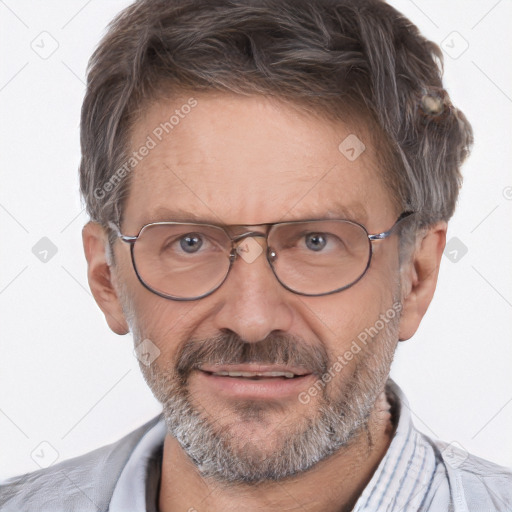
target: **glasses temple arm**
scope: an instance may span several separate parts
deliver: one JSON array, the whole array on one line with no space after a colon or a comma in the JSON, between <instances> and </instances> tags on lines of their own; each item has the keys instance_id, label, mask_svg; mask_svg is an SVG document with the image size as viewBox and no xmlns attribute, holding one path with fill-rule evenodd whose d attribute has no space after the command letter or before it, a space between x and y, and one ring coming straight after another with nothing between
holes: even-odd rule
<instances>
[{"instance_id":1,"label":"glasses temple arm","mask_svg":"<svg viewBox=\"0 0 512 512\"><path fill-rule=\"evenodd\" d=\"M137 240L138 236L131 236L123 235L120 231L119 227L114 223L110 221L109 220L108 225L115 233L115 235L123 241L129 243L133 242Z\"/></svg>"},{"instance_id":2,"label":"glasses temple arm","mask_svg":"<svg viewBox=\"0 0 512 512\"><path fill-rule=\"evenodd\" d=\"M388 230L384 232L377 234L372 235L368 235L368 237L370 241L381 240L386 238L390 236L390 235L398 224L404 219L414 214L416 212L412 211L406 211L401 214L398 218L394 225Z\"/></svg>"}]
</instances>

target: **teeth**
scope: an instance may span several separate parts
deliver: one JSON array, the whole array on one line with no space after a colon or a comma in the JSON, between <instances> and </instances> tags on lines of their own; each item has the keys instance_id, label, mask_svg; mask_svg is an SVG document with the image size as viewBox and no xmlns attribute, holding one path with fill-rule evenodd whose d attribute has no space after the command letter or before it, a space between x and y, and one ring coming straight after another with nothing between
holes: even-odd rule
<instances>
[{"instance_id":1,"label":"teeth","mask_svg":"<svg viewBox=\"0 0 512 512\"><path fill-rule=\"evenodd\" d=\"M221 376L240 377L279 377L292 378L296 375L291 372L272 371L266 372L254 372L232 371L220 371L218 372L214 372L213 375Z\"/></svg>"}]
</instances>

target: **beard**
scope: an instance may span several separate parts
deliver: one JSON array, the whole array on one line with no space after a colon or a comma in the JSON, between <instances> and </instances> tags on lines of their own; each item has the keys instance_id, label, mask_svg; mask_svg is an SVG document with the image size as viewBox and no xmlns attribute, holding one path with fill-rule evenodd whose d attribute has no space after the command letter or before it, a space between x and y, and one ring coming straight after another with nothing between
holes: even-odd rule
<instances>
[{"instance_id":1,"label":"beard","mask_svg":"<svg viewBox=\"0 0 512 512\"><path fill-rule=\"evenodd\" d=\"M306 471L348 445L364 431L369 438L368 421L377 400L384 389L398 339L399 310L374 337L370 338L351 363L352 371L347 379L336 373L328 383L324 383L316 401L310 401L307 406L297 400L296 410L287 413L286 406L274 401L241 400L230 402L228 415L224 409L211 414L196 400L189 387L189 375L201 365L257 363L264 364L278 364L303 368L321 378L333 365L336 359L330 357L323 345L312 346L300 337L280 334L270 335L258 343L247 343L233 332L223 333L207 339L190 339L183 343L174 360L161 367L158 358L149 365L138 362L144 378L157 400L161 403L168 433L177 440L181 447L197 468L203 478L209 478L226 485L245 484L257 484L264 481L279 481ZM146 338L138 327L133 309L125 302L135 347ZM241 423L266 427L263 436L250 436L244 439L239 432ZM285 419L276 425L271 424L270 416L279 412ZM351 367L342 368L341 374Z\"/></svg>"}]
</instances>

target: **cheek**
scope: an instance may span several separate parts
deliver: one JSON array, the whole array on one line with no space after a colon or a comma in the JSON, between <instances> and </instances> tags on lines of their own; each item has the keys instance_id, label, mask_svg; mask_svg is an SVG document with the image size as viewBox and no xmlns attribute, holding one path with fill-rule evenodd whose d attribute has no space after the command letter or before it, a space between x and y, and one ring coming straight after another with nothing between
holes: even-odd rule
<instances>
[{"instance_id":1,"label":"cheek","mask_svg":"<svg viewBox=\"0 0 512 512\"><path fill-rule=\"evenodd\" d=\"M396 293L397 271L387 264L379 268L371 267L364 277L352 287L337 294L320 298L314 298L302 301L308 304L304 313L307 317L310 328L325 345L330 355L334 360L339 355L343 355L359 337L364 337L366 332L375 325L381 315L385 315L393 305ZM361 354L352 357L355 361Z\"/></svg>"},{"instance_id":2,"label":"cheek","mask_svg":"<svg viewBox=\"0 0 512 512\"><path fill-rule=\"evenodd\" d=\"M135 315L136 332L134 332L135 342L137 344L144 340L149 340L160 350L159 364L164 365L174 358L178 349L187 339L189 330L187 321L191 312L191 306L186 303L173 302L159 297L143 289L131 294Z\"/></svg>"}]
</instances>

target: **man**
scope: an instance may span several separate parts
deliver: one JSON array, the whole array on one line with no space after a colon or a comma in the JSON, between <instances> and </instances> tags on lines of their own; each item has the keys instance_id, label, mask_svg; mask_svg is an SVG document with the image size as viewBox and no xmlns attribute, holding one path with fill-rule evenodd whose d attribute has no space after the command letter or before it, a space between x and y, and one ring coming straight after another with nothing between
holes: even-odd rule
<instances>
[{"instance_id":1,"label":"man","mask_svg":"<svg viewBox=\"0 0 512 512\"><path fill-rule=\"evenodd\" d=\"M162 414L116 443L34 473L12 479L1 489L0 510L203 511L231 510L386 511L512 511L512 474L507 470L428 438L413 427L405 397L388 376L397 343L414 335L434 293L449 218L453 213L460 183L460 168L472 143L472 129L462 113L452 105L441 82L439 47L424 39L407 19L380 0L263 0L257 1L141 0L118 15L91 60L81 126L81 188L91 219L82 232L91 290L111 329L118 334L132 332L146 382L163 406Z\"/></svg>"}]
</instances>

